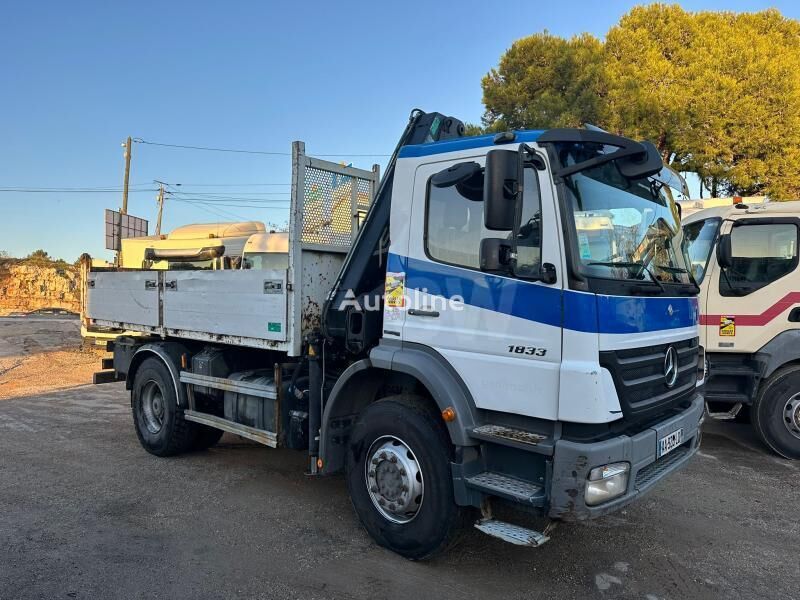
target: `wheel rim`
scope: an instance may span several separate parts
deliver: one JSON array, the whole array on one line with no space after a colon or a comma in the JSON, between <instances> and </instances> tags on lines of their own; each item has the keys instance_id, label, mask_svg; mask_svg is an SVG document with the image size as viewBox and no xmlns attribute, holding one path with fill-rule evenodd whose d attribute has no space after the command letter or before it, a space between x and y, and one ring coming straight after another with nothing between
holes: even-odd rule
<instances>
[{"instance_id":1,"label":"wheel rim","mask_svg":"<svg viewBox=\"0 0 800 600\"><path fill-rule=\"evenodd\" d=\"M145 385L141 393L142 412L144 423L148 431L153 434L159 433L163 426L165 414L165 402L164 397L158 384L154 381L150 379Z\"/></svg>"},{"instance_id":2,"label":"wheel rim","mask_svg":"<svg viewBox=\"0 0 800 600\"><path fill-rule=\"evenodd\" d=\"M365 470L365 482L370 497L374 505L384 518L395 523L408 523L416 517L423 502L424 482L421 467L410 447L399 438L392 436L383 436L374 441L366 455Z\"/></svg>"},{"instance_id":3,"label":"wheel rim","mask_svg":"<svg viewBox=\"0 0 800 600\"><path fill-rule=\"evenodd\" d=\"M798 393L789 398L784 407L783 416L783 422L790 434L796 438L800 439L800 393Z\"/></svg>"}]
</instances>

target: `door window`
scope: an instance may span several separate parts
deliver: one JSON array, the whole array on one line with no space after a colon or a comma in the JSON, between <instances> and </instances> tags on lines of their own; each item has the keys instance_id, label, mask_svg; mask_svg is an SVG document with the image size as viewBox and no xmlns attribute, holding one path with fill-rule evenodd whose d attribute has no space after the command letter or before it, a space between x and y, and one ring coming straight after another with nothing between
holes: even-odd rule
<instances>
[{"instance_id":1,"label":"door window","mask_svg":"<svg viewBox=\"0 0 800 600\"><path fill-rule=\"evenodd\" d=\"M723 269L720 279L720 295L725 296L743 296L759 289L786 275L795 269L798 263L798 231L796 225L789 223L771 223L767 224L751 224L732 227L731 236L731 266Z\"/></svg>"},{"instance_id":2,"label":"door window","mask_svg":"<svg viewBox=\"0 0 800 600\"><path fill-rule=\"evenodd\" d=\"M429 185L428 192L426 222L426 250L430 258L441 262L479 270L479 252L481 239L488 237L503 237L511 240L512 232L492 231L484 227L483 200L473 200L461 194L458 185L441 188ZM518 257L515 272L521 276L539 274L541 259L541 206L537 172L531 168L525 168L524 174L523 205L521 215L519 233L516 240Z\"/></svg>"}]
</instances>

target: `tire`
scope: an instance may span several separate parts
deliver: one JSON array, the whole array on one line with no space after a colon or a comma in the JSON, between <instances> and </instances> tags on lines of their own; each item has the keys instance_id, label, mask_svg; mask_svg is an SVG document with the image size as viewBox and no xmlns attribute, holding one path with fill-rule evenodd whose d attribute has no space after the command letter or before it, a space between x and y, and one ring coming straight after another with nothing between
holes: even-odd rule
<instances>
[{"instance_id":1,"label":"tire","mask_svg":"<svg viewBox=\"0 0 800 600\"><path fill-rule=\"evenodd\" d=\"M800 366L795 365L781 368L763 382L751 408L751 420L757 436L772 450L784 458L796 460L800 459L800 424L795 420L800 412ZM786 410L790 405L798 408L787 415ZM798 395L798 400L793 400L794 395Z\"/></svg>"},{"instance_id":2,"label":"tire","mask_svg":"<svg viewBox=\"0 0 800 600\"><path fill-rule=\"evenodd\" d=\"M454 452L445 427L438 414L428 408L423 398L409 395L386 397L370 405L362 412L353 428L347 458L346 478L352 503L364 527L378 544L412 560L425 560L452 545L464 522L465 511L455 504L450 465ZM399 509L391 500L397 499L399 504L407 503L409 510L392 512L391 508ZM373 463L370 457L374 457L379 463ZM384 459L378 458L383 450ZM411 475L419 471L420 477ZM386 503L379 509L381 500Z\"/></svg>"},{"instance_id":3,"label":"tire","mask_svg":"<svg viewBox=\"0 0 800 600\"><path fill-rule=\"evenodd\" d=\"M196 425L197 431L192 447L193 450L205 450L213 446L218 443L224 433L222 430L202 425Z\"/></svg>"},{"instance_id":4,"label":"tire","mask_svg":"<svg viewBox=\"0 0 800 600\"><path fill-rule=\"evenodd\" d=\"M167 367L159 358L148 358L143 361L135 376L132 391L132 411L136 432L141 445L147 452L162 457L175 455L192 449L198 429L183 418L183 410L178 405L173 379Z\"/></svg>"}]
</instances>

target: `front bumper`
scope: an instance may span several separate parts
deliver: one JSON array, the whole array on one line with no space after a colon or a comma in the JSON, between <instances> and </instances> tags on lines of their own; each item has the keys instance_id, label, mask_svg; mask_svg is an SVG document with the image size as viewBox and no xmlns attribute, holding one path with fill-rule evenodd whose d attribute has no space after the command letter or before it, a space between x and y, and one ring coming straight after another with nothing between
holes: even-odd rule
<instances>
[{"instance_id":1,"label":"front bumper","mask_svg":"<svg viewBox=\"0 0 800 600\"><path fill-rule=\"evenodd\" d=\"M700 441L700 430L704 409L704 400L700 394L696 394L688 408L681 413L658 423L633 436L621 436L601 442L584 444L561 440L557 441L554 450L548 516L555 519L574 521L594 518L614 511L632 502L664 478L687 463L698 450ZM629 462L631 466L626 494L599 506L587 506L584 500L586 483L590 471L596 467L617 462ZM682 427L684 444L660 458L657 457L658 440Z\"/></svg>"}]
</instances>

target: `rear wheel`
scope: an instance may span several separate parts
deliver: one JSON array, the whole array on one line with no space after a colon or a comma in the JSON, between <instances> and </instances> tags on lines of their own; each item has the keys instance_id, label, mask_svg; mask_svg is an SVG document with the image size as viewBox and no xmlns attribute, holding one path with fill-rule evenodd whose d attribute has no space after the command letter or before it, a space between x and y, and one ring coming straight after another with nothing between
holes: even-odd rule
<instances>
[{"instance_id":1,"label":"rear wheel","mask_svg":"<svg viewBox=\"0 0 800 600\"><path fill-rule=\"evenodd\" d=\"M166 365L158 358L148 358L143 361L135 376L132 391L132 411L137 435L142 446L150 453L159 456L169 456L190 450L196 438L197 431L193 424L184 420L183 411L178 405L173 379Z\"/></svg>"},{"instance_id":2,"label":"rear wheel","mask_svg":"<svg viewBox=\"0 0 800 600\"><path fill-rule=\"evenodd\" d=\"M762 384L751 409L751 419L756 433L767 446L779 455L789 459L800 459L800 366L789 366L777 371Z\"/></svg>"},{"instance_id":3,"label":"rear wheel","mask_svg":"<svg viewBox=\"0 0 800 600\"><path fill-rule=\"evenodd\" d=\"M347 481L352 503L364 527L379 544L411 559L418 560L427 558L445 549L454 539L463 522L463 510L455 504L450 466L453 450L443 423L436 412L428 409L423 398L407 395L387 397L371 405L363 411L353 429L347 463Z\"/></svg>"}]
</instances>

